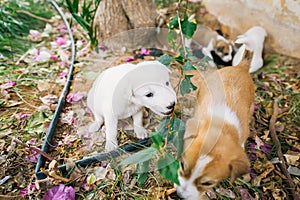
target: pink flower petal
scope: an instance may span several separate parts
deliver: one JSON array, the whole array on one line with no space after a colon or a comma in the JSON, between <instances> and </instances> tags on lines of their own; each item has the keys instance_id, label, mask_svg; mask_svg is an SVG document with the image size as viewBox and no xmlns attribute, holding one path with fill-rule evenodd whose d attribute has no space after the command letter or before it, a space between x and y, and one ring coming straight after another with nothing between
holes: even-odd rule
<instances>
[{"instance_id":1,"label":"pink flower petal","mask_svg":"<svg viewBox=\"0 0 300 200\"><path fill-rule=\"evenodd\" d=\"M63 37L57 37L56 40L58 46L61 46L67 43L67 39L66 39Z\"/></svg>"},{"instance_id":2,"label":"pink flower petal","mask_svg":"<svg viewBox=\"0 0 300 200\"><path fill-rule=\"evenodd\" d=\"M46 194L44 195L43 200L74 200L75 198L75 191L73 187L71 186L66 186L62 184L58 185L60 186L55 186L48 190Z\"/></svg>"},{"instance_id":3,"label":"pink flower petal","mask_svg":"<svg viewBox=\"0 0 300 200\"><path fill-rule=\"evenodd\" d=\"M16 84L16 82L9 80L8 82L1 85L0 87L3 89L7 89L15 86Z\"/></svg>"},{"instance_id":4,"label":"pink flower petal","mask_svg":"<svg viewBox=\"0 0 300 200\"><path fill-rule=\"evenodd\" d=\"M35 30L30 30L29 33L32 37L37 37L41 36L41 33L39 31Z\"/></svg>"},{"instance_id":5,"label":"pink flower petal","mask_svg":"<svg viewBox=\"0 0 300 200\"><path fill-rule=\"evenodd\" d=\"M38 62L46 62L50 60L51 55L48 51L44 50L39 50L41 51L38 51L36 55L35 54L34 59Z\"/></svg>"},{"instance_id":6,"label":"pink flower petal","mask_svg":"<svg viewBox=\"0 0 300 200\"><path fill-rule=\"evenodd\" d=\"M39 154L35 151L30 151L30 154L29 155L25 155L24 158L32 163L37 163L38 158Z\"/></svg>"},{"instance_id":7,"label":"pink flower petal","mask_svg":"<svg viewBox=\"0 0 300 200\"><path fill-rule=\"evenodd\" d=\"M132 62L130 61L136 60L132 57L128 57L124 60L127 62Z\"/></svg>"},{"instance_id":8,"label":"pink flower petal","mask_svg":"<svg viewBox=\"0 0 300 200\"><path fill-rule=\"evenodd\" d=\"M60 72L58 76L59 76L60 79L66 78L67 77L67 73L63 71L61 72Z\"/></svg>"},{"instance_id":9,"label":"pink flower petal","mask_svg":"<svg viewBox=\"0 0 300 200\"><path fill-rule=\"evenodd\" d=\"M28 194L28 189L26 188L20 191L20 195L25 196Z\"/></svg>"},{"instance_id":10,"label":"pink flower petal","mask_svg":"<svg viewBox=\"0 0 300 200\"><path fill-rule=\"evenodd\" d=\"M32 114L24 113L26 114L19 113L18 116L20 119L26 119L30 117L31 115Z\"/></svg>"},{"instance_id":11,"label":"pink flower petal","mask_svg":"<svg viewBox=\"0 0 300 200\"><path fill-rule=\"evenodd\" d=\"M32 192L36 190L37 189L35 184L30 184L29 186L29 190L28 192L28 187L20 191L20 195L24 195L23 196L27 195L29 191Z\"/></svg>"},{"instance_id":12,"label":"pink flower petal","mask_svg":"<svg viewBox=\"0 0 300 200\"><path fill-rule=\"evenodd\" d=\"M73 124L75 119L74 116L74 112L72 111L70 111L66 113L62 113L61 116L61 122L66 124L71 125Z\"/></svg>"},{"instance_id":13,"label":"pink flower petal","mask_svg":"<svg viewBox=\"0 0 300 200\"><path fill-rule=\"evenodd\" d=\"M140 54L145 55L149 55L150 54L150 50L148 50L145 48L141 48Z\"/></svg>"},{"instance_id":14,"label":"pink flower petal","mask_svg":"<svg viewBox=\"0 0 300 200\"><path fill-rule=\"evenodd\" d=\"M56 55L51 55L50 58L50 60L56 61L58 58L58 56Z\"/></svg>"},{"instance_id":15,"label":"pink flower petal","mask_svg":"<svg viewBox=\"0 0 300 200\"><path fill-rule=\"evenodd\" d=\"M78 93L73 94L75 93L70 93L67 98L66 100L68 103L73 102L77 102L81 100L84 96L84 93L80 92L76 92Z\"/></svg>"},{"instance_id":16,"label":"pink flower petal","mask_svg":"<svg viewBox=\"0 0 300 200\"><path fill-rule=\"evenodd\" d=\"M29 36L30 40L34 41L38 41L42 39L42 35L39 31L35 30L30 30L29 32Z\"/></svg>"}]
</instances>

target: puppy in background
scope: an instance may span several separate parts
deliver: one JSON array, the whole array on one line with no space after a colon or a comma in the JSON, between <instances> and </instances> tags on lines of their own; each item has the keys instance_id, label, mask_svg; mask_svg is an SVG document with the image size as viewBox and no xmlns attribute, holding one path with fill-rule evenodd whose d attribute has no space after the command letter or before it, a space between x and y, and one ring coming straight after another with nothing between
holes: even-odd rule
<instances>
[{"instance_id":1,"label":"puppy in background","mask_svg":"<svg viewBox=\"0 0 300 200\"><path fill-rule=\"evenodd\" d=\"M190 200L199 200L204 192L219 184L222 180L229 177L232 182L238 177L249 172L250 168L250 164L244 149L244 144L249 135L249 123L253 110L255 86L249 73L250 64L252 56L246 58L235 67L227 67L205 74L198 74L194 76L197 80L195 85L199 88L197 96L197 103L194 117L188 120L186 124L186 130L184 138L184 151L182 157L182 166L179 171L179 177L180 185L175 185L177 193L182 198ZM247 55L250 51L246 51Z\"/></svg>"},{"instance_id":2,"label":"puppy in background","mask_svg":"<svg viewBox=\"0 0 300 200\"><path fill-rule=\"evenodd\" d=\"M195 56L201 59L205 56L211 57L210 58L214 61L210 61L209 64L212 67L216 67L217 65L226 66L231 66L234 53L235 53L234 44L232 41L228 40L224 37L220 31L214 31L207 27L203 25L198 25L196 30L191 40L186 41L186 46L187 46L192 49L193 52Z\"/></svg>"},{"instance_id":3,"label":"puppy in background","mask_svg":"<svg viewBox=\"0 0 300 200\"><path fill-rule=\"evenodd\" d=\"M249 72L252 73L256 71L262 67L263 65L263 60L262 56L265 37L267 36L267 34L266 30L262 27L258 26L254 26L248 30L243 34L238 36L236 41L234 42L241 45L241 46L237 51L233 58L232 64L233 66L237 66L241 61L243 56L246 49L252 51L253 53L253 57L251 62L251 66Z\"/></svg>"}]
</instances>

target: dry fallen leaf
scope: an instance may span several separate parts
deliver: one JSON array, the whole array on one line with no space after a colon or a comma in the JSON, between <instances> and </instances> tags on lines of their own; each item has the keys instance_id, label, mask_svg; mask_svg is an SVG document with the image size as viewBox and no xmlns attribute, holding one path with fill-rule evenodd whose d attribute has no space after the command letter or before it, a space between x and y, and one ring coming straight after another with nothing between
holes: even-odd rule
<instances>
[{"instance_id":1,"label":"dry fallen leaf","mask_svg":"<svg viewBox=\"0 0 300 200\"><path fill-rule=\"evenodd\" d=\"M260 175L253 179L252 184L256 186L259 186L261 182L261 180L267 177L267 175L271 173L275 168L273 164L269 161L268 161L263 165L260 166L264 168L263 174L262 172Z\"/></svg>"},{"instance_id":2,"label":"dry fallen leaf","mask_svg":"<svg viewBox=\"0 0 300 200\"><path fill-rule=\"evenodd\" d=\"M283 190L279 189L276 189L272 190L272 195L275 200L285 200L287 196L286 195L286 194Z\"/></svg>"},{"instance_id":3,"label":"dry fallen leaf","mask_svg":"<svg viewBox=\"0 0 300 200\"><path fill-rule=\"evenodd\" d=\"M299 163L300 155L297 153L296 155L288 154L286 154L288 153L284 154L284 156L286 159L288 164L291 165L297 166Z\"/></svg>"}]
</instances>

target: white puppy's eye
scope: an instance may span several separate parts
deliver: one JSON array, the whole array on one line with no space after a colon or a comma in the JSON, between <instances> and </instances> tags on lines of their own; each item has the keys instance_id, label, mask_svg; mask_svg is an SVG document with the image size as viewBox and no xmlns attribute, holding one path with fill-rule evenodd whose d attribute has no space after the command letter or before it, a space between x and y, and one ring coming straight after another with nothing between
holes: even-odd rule
<instances>
[{"instance_id":1,"label":"white puppy's eye","mask_svg":"<svg viewBox=\"0 0 300 200\"><path fill-rule=\"evenodd\" d=\"M169 82L166 82L166 86L169 86Z\"/></svg>"},{"instance_id":2,"label":"white puppy's eye","mask_svg":"<svg viewBox=\"0 0 300 200\"><path fill-rule=\"evenodd\" d=\"M145 95L145 96L149 98L154 96L155 95L151 92L150 92Z\"/></svg>"}]
</instances>

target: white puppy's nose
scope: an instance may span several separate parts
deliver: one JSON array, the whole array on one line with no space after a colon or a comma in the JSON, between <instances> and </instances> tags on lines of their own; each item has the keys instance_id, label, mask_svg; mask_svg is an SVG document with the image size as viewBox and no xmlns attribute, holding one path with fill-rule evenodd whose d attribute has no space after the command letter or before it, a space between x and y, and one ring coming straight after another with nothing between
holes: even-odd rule
<instances>
[{"instance_id":1,"label":"white puppy's nose","mask_svg":"<svg viewBox=\"0 0 300 200\"><path fill-rule=\"evenodd\" d=\"M173 102L168 106L166 108L171 110L172 109L175 107L175 102Z\"/></svg>"}]
</instances>

